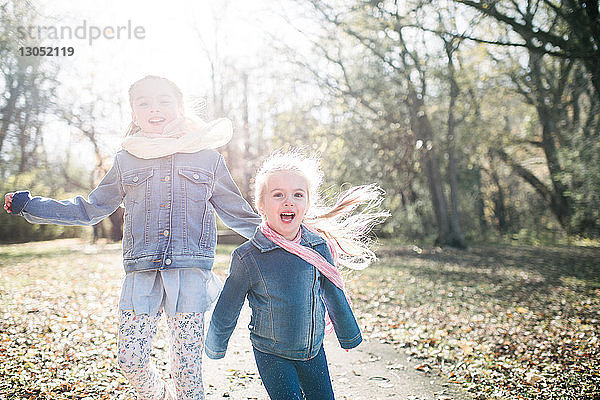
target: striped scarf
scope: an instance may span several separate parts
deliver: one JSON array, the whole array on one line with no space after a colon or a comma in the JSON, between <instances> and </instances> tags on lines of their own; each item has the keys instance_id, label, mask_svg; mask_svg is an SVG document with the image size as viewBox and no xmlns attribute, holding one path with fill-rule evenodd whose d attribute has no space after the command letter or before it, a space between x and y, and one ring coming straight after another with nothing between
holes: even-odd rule
<instances>
[{"instance_id":1,"label":"striped scarf","mask_svg":"<svg viewBox=\"0 0 600 400\"><path fill-rule=\"evenodd\" d=\"M323 256L311 248L300 245L301 235L301 228L294 240L288 240L270 228L266 222L260 224L260 231L270 240L283 249L299 257L315 267L319 272L329 280L337 287L343 291L344 289L344 284L342 276L337 267L337 252L333 244L330 240L326 239L326 242L333 256L333 265L326 260ZM333 326L327 311L325 318L326 324L326 331L329 333L333 331ZM317 234L319 233L303 224L306 229ZM345 295L349 302L351 302L346 293Z\"/></svg>"}]
</instances>

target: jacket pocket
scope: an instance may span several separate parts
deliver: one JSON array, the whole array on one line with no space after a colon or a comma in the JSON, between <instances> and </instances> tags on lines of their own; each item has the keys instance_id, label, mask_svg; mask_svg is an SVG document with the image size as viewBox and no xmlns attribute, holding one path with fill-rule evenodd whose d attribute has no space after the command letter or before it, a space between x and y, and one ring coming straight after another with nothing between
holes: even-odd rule
<instances>
[{"instance_id":1,"label":"jacket pocket","mask_svg":"<svg viewBox=\"0 0 600 400\"><path fill-rule=\"evenodd\" d=\"M196 254L201 254L208 257L213 256L214 245L211 246L211 239L216 229L213 222L214 218L210 212L212 207L209 202L213 180L213 176L210 172L200 168L184 167L178 169L182 202L182 212L184 236L184 251Z\"/></svg>"},{"instance_id":2,"label":"jacket pocket","mask_svg":"<svg viewBox=\"0 0 600 400\"><path fill-rule=\"evenodd\" d=\"M206 201L210 196L211 187L213 182L213 177L211 173L199 168L181 168L179 170L179 174L183 179L183 187L184 195L189 199L195 202L202 201Z\"/></svg>"},{"instance_id":3,"label":"jacket pocket","mask_svg":"<svg viewBox=\"0 0 600 400\"><path fill-rule=\"evenodd\" d=\"M125 223L128 234L124 235L126 243L123 244L124 250L130 255L136 247L142 244L139 239L143 238L143 247L148 246L149 235L151 192L151 178L154 173L153 168L145 168L143 169L131 170L123 173L122 182L126 194L124 203L125 207L126 218ZM135 251L141 251L143 248L139 248Z\"/></svg>"},{"instance_id":4,"label":"jacket pocket","mask_svg":"<svg viewBox=\"0 0 600 400\"><path fill-rule=\"evenodd\" d=\"M248 326L249 330L254 334L261 337L273 340L275 340L271 322L271 318L269 318L269 313L270 312L258 309L253 309L250 322Z\"/></svg>"}]
</instances>

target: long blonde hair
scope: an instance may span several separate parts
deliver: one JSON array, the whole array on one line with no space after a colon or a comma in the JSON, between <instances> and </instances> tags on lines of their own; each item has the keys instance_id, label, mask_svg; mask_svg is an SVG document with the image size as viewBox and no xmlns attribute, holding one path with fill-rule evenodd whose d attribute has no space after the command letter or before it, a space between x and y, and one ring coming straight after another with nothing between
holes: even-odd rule
<instances>
[{"instance_id":1,"label":"long blonde hair","mask_svg":"<svg viewBox=\"0 0 600 400\"><path fill-rule=\"evenodd\" d=\"M148 75L134 82L130 87L128 91L130 106L134 105L133 104L133 98L136 88L142 83L148 80L159 80L164 82L169 85L174 92L177 101L180 106L184 105L183 104L183 94L179 87L175 83L168 79L160 76L152 75ZM140 127L133 122L133 119L129 124L125 134L125 137L132 135L140 131Z\"/></svg>"},{"instance_id":2,"label":"long blonde hair","mask_svg":"<svg viewBox=\"0 0 600 400\"><path fill-rule=\"evenodd\" d=\"M288 171L298 174L307 180L310 206L302 223L314 229L334 244L338 252L340 265L352 269L363 269L376 260L376 255L372 249L374 242L369 235L374 226L382 222L390 216L389 212L381 209L381 204L384 197L384 191L375 184L351 187L338 195L333 205L326 205L322 199L319 191L323 178L323 173L319 166L319 158L304 156L300 150L296 149L285 152L278 151L270 155L263 163L256 174L254 199L257 210L264 195L267 180L270 174L281 171Z\"/></svg>"}]
</instances>

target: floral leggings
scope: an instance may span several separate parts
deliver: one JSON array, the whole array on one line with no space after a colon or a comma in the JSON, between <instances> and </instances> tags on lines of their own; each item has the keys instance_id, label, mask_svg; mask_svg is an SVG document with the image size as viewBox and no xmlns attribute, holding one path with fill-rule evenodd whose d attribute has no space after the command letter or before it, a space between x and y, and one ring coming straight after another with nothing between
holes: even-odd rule
<instances>
[{"instance_id":1,"label":"floral leggings","mask_svg":"<svg viewBox=\"0 0 600 400\"><path fill-rule=\"evenodd\" d=\"M163 400L165 393L165 382L161 379L155 366L150 363L150 355L152 347L152 341L157 331L157 323L161 316L160 312L153 317L146 314L136 314L132 311L120 310L120 316L118 342L118 363L123 373L138 393L140 400ZM199 400L204 399L201 368L204 337L204 313L176 313L175 317L167 315L167 322L170 333L171 365L173 378L176 385L177 400Z\"/></svg>"}]
</instances>

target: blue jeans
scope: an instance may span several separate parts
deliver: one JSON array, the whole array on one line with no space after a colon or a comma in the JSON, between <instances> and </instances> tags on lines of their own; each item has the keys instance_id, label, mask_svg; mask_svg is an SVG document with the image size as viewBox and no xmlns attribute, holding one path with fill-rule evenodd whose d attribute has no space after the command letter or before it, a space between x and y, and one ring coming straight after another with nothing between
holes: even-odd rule
<instances>
[{"instance_id":1,"label":"blue jeans","mask_svg":"<svg viewBox=\"0 0 600 400\"><path fill-rule=\"evenodd\" d=\"M312 359L305 361L292 360L269 354L254 349L255 358L260 376L269 395L272 400L334 400L334 396L323 346L322 345L317 355Z\"/></svg>"}]
</instances>

